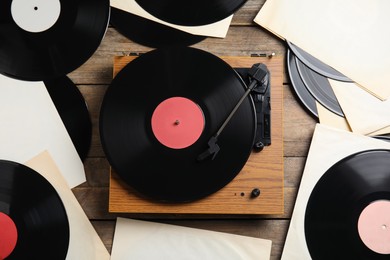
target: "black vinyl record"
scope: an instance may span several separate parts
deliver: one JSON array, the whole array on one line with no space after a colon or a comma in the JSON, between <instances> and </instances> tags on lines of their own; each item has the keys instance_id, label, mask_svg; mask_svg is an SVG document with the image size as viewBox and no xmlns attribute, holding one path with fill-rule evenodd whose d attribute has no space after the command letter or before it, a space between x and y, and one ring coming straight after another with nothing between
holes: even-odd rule
<instances>
[{"instance_id":1,"label":"black vinyl record","mask_svg":"<svg viewBox=\"0 0 390 260\"><path fill-rule=\"evenodd\" d=\"M345 117L335 95L328 79L312 70L304 64L296 57L295 58L296 65L300 76L306 88L318 102L330 111L340 116Z\"/></svg>"},{"instance_id":2,"label":"black vinyl record","mask_svg":"<svg viewBox=\"0 0 390 260\"><path fill-rule=\"evenodd\" d=\"M205 39L206 37L191 34L144 18L124 11L116 8L111 8L111 15L110 22L119 32L131 40L138 43L149 47L158 48L173 45L177 45L188 46L199 42Z\"/></svg>"},{"instance_id":3,"label":"black vinyl record","mask_svg":"<svg viewBox=\"0 0 390 260\"><path fill-rule=\"evenodd\" d=\"M3 223L0 229L0 258L9 260L30 259L65 259L68 251L69 241L69 225L68 220L64 206L59 196L56 191L46 179L32 169L20 164L9 161L0 160L0 221Z\"/></svg>"},{"instance_id":4,"label":"black vinyl record","mask_svg":"<svg viewBox=\"0 0 390 260\"><path fill-rule=\"evenodd\" d=\"M288 74L293 88L295 93L298 97L301 102L311 114L318 118L318 113L316 105L315 99L312 95L307 89L299 74L296 63L296 58L294 54L292 53L290 49L288 49L287 52L287 62Z\"/></svg>"},{"instance_id":5,"label":"black vinyl record","mask_svg":"<svg viewBox=\"0 0 390 260\"><path fill-rule=\"evenodd\" d=\"M390 142L390 135L388 134L384 134L386 135L381 135L371 136L374 138L384 141Z\"/></svg>"},{"instance_id":6,"label":"black vinyl record","mask_svg":"<svg viewBox=\"0 0 390 260\"><path fill-rule=\"evenodd\" d=\"M288 41L287 42L288 46L294 54L302 62L308 67L317 73L325 77L336 80L347 82L353 82L353 81L338 71L326 64L311 55L292 43Z\"/></svg>"},{"instance_id":7,"label":"black vinyl record","mask_svg":"<svg viewBox=\"0 0 390 260\"><path fill-rule=\"evenodd\" d=\"M63 76L58 78L48 80L44 82L50 96L58 112L77 151L80 158L84 161L87 156L90 147L92 135L92 126L87 105L81 93L75 84L67 77Z\"/></svg>"},{"instance_id":8,"label":"black vinyl record","mask_svg":"<svg viewBox=\"0 0 390 260\"><path fill-rule=\"evenodd\" d=\"M115 78L105 94L100 115L100 131L102 143L107 157L114 169L123 180L146 197L169 202L186 202L202 198L219 190L232 180L240 171L250 155L256 131L256 121L253 100L249 97L245 98L241 105L220 135L217 142L221 149L215 157L198 162L198 156L207 150L210 138L215 135L223 123L245 92L246 86L237 73L226 63L219 58L205 51L187 47L175 47L155 50L144 54L128 64ZM157 109L170 100L182 98L195 105L196 109L201 111L202 128L197 139L183 148L173 148L160 140L152 126ZM163 120L169 129L173 128L181 118L175 122ZM173 114L181 113L183 109L173 106ZM186 124L180 124L184 130ZM196 120L190 118L189 123Z\"/></svg>"},{"instance_id":9,"label":"black vinyl record","mask_svg":"<svg viewBox=\"0 0 390 260\"><path fill-rule=\"evenodd\" d=\"M153 0L135 0L141 7L154 16L162 20L175 24L191 26L208 24L216 22L225 18L232 14L244 4L248 0L193 0L189 1L173 0L161 0L157 1Z\"/></svg>"},{"instance_id":10,"label":"black vinyl record","mask_svg":"<svg viewBox=\"0 0 390 260\"><path fill-rule=\"evenodd\" d=\"M390 205L390 150L368 150L351 155L341 160L327 170L317 183L311 193L306 209L304 226L307 246L311 256L314 260L343 259L368 260L383 259L389 259L390 251L386 253L378 252L367 243L358 227L362 218L366 217L367 210L378 202L385 204L388 212ZM388 235L387 226L375 222L381 217L380 212L376 212L376 217L369 222L363 224L373 229L378 229ZM381 240L383 238L378 236L380 242L386 242L388 248L388 242Z\"/></svg>"},{"instance_id":11,"label":"black vinyl record","mask_svg":"<svg viewBox=\"0 0 390 260\"><path fill-rule=\"evenodd\" d=\"M110 8L108 0L62 0L42 1L34 0L26 2L22 0L5 0L0 2L0 73L22 80L40 81L64 75L76 69L89 59L98 47L106 31L109 20Z\"/></svg>"}]
</instances>

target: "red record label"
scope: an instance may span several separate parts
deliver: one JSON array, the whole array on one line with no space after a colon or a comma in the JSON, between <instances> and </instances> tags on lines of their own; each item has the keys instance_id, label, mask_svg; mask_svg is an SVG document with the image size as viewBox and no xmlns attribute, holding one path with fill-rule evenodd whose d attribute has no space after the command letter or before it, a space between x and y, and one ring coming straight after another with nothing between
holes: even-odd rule
<instances>
[{"instance_id":1,"label":"red record label","mask_svg":"<svg viewBox=\"0 0 390 260\"><path fill-rule=\"evenodd\" d=\"M152 130L155 136L160 143L172 149L182 149L190 146L196 142L202 133L205 123L204 115L200 107L192 101L183 97L172 97L161 102L156 108L153 113L151 121Z\"/></svg>"},{"instance_id":2,"label":"red record label","mask_svg":"<svg viewBox=\"0 0 390 260\"><path fill-rule=\"evenodd\" d=\"M371 203L363 209L360 215L358 222L358 231L359 235L363 242L368 248L377 253L382 254L390 254L390 201L386 200L379 200Z\"/></svg>"},{"instance_id":3,"label":"red record label","mask_svg":"<svg viewBox=\"0 0 390 260\"><path fill-rule=\"evenodd\" d=\"M17 241L17 229L15 224L13 220L7 215L1 212L0 213L0 259L4 259L10 255L13 251L16 245Z\"/></svg>"}]
</instances>

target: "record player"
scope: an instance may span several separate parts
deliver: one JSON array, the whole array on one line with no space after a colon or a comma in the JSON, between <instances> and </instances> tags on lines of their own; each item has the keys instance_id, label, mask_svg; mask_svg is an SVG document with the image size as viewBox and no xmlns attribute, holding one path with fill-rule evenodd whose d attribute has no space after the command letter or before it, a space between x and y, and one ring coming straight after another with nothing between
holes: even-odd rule
<instances>
[{"instance_id":1,"label":"record player","mask_svg":"<svg viewBox=\"0 0 390 260\"><path fill-rule=\"evenodd\" d=\"M100 121L100 129L103 145L110 163L115 167L111 168L109 195L109 212L122 213L162 213L247 215L252 214L283 214L283 143L282 112L283 92L282 88L283 66L283 57L270 57L262 55L253 55L253 57L225 57L221 59L205 52L192 50L187 48L168 54L158 50L136 57L128 56L114 57L114 81L110 87L115 86L118 90L108 90L103 102ZM260 152L256 152L252 149L253 139L249 139L250 149L247 144L243 150L234 143L243 144L242 135L254 135L257 128L252 125L256 123L254 106L248 98L243 101L244 105L237 109L239 116L229 123L218 141L222 152L216 155L216 160L210 157L206 162L184 162L189 158L193 160L194 155L199 155L211 142L210 136L214 133L216 128L210 121L216 111L223 110L224 117L215 117L211 121L219 121L214 125L221 125L231 108L225 109L226 101L232 97L229 90L216 88L217 98L213 100L208 89L213 87L213 67L223 60L227 70L234 68L250 68L253 64L260 63L266 65L270 72L272 85L271 96L272 103L271 116L272 120L271 129L272 144L266 147ZM161 67L165 74L156 71L151 77L159 78L163 81L160 87L168 85L167 81L177 81L181 84L188 84L184 93L180 93L176 96L191 96L186 102L193 106L191 100L195 100L203 114L204 123L200 128L200 132L187 144L182 147L176 147L169 139L159 138L153 125L153 119L160 109L170 102L182 102L167 91L167 97L162 97L164 92L155 87L159 81L149 78L144 90L137 89L133 97L130 88L141 84L146 77L143 70L150 68L146 73L155 72L158 67L147 67L155 63L154 57L163 57ZM196 63L203 54L208 60L211 56L210 65L199 72L199 78L191 76L192 64L174 63L188 55L192 63ZM183 80L181 73L195 81L207 79L205 97L211 99L212 109L203 103L204 97L199 101L197 95L203 90L193 90L191 81ZM156 95L159 99L148 108L150 100L139 101L148 95ZM118 115L117 111L129 111L137 104L136 114L128 115ZM216 105L221 95L225 98L222 105ZM137 124L134 118L140 118L147 124ZM118 135L119 139L116 143L107 140ZM173 78L168 78L172 75L171 69L179 73ZM240 98L246 87L236 94ZM193 113L190 118L196 121L197 115ZM116 161L118 155L126 160ZM121 110L115 111L117 104ZM221 173L229 176L219 177ZM223 78L230 78L227 73ZM198 116L200 123L203 116ZM116 173L116 169L120 170L121 174ZM138 151L132 154L132 149ZM236 104L237 100L229 103ZM188 183L187 178L193 180ZM139 151L142 146L145 150ZM175 124L168 126L173 128Z\"/></svg>"}]
</instances>

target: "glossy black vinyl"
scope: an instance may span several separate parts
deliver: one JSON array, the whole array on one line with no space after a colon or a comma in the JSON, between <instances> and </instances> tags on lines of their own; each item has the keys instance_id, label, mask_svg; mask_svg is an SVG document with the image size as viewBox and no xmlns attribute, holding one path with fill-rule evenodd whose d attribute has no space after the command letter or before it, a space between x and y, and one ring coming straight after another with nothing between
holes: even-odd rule
<instances>
[{"instance_id":1,"label":"glossy black vinyl","mask_svg":"<svg viewBox=\"0 0 390 260\"><path fill-rule=\"evenodd\" d=\"M69 225L67 215L61 199L53 187L43 176L31 169L21 164L9 161L0 160L0 211L9 216L15 224L18 232L18 238L16 246L12 253L7 258L7 260L32 259L65 259L68 251L69 241Z\"/></svg>"},{"instance_id":2,"label":"glossy black vinyl","mask_svg":"<svg viewBox=\"0 0 390 260\"><path fill-rule=\"evenodd\" d=\"M349 259L364 260L389 259L389 255L376 253L365 246L359 236L357 225L360 214L365 207L371 203L378 200L390 200L390 150L368 150L351 155L339 161L323 174L323 175L312 190L306 209L304 226L307 245L312 258L316 260L329 259Z\"/></svg>"},{"instance_id":3,"label":"glossy black vinyl","mask_svg":"<svg viewBox=\"0 0 390 260\"><path fill-rule=\"evenodd\" d=\"M5 0L0 2L0 73L15 78L23 80L38 81L50 79L67 74L76 69L89 59L99 46L105 34L109 20L110 8L108 0L60 0L61 6L61 13L56 23L46 31L34 33L26 31L19 27L13 19L11 12L11 6L12 0Z\"/></svg>"},{"instance_id":4,"label":"glossy black vinyl","mask_svg":"<svg viewBox=\"0 0 390 260\"><path fill-rule=\"evenodd\" d=\"M90 148L92 135L92 125L87 105L82 94L74 83L67 77L65 76L48 80L44 82L50 96L75 147L81 160L85 160L88 154Z\"/></svg>"},{"instance_id":5,"label":"glossy black vinyl","mask_svg":"<svg viewBox=\"0 0 390 260\"><path fill-rule=\"evenodd\" d=\"M140 44L143 45L155 48L159 48L169 46L188 46L199 42L207 38L206 37L191 34L153 21L141 17L116 8L111 8L111 14L110 23L122 34L131 40Z\"/></svg>"}]
</instances>

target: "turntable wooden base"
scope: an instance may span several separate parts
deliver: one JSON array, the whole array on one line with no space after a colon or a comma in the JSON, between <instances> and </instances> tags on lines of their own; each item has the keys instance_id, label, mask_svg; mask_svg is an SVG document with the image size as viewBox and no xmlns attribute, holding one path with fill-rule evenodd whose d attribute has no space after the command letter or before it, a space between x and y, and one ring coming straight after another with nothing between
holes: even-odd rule
<instances>
[{"instance_id":1,"label":"turntable wooden base","mask_svg":"<svg viewBox=\"0 0 390 260\"><path fill-rule=\"evenodd\" d=\"M266 64L271 73L271 145L266 147L259 153L253 152L242 170L233 181L217 192L203 199L191 203L169 204L153 201L146 199L121 180L115 172L111 172L110 178L109 195L109 212L116 213L164 213L187 214L256 214L282 214L284 209L283 182L283 120L282 116L283 112L283 57L221 57L233 67L250 67L255 63L262 63ZM129 62L136 57L125 56L114 58L114 76ZM260 196L252 198L251 193L256 187L261 190Z\"/></svg>"}]
</instances>

